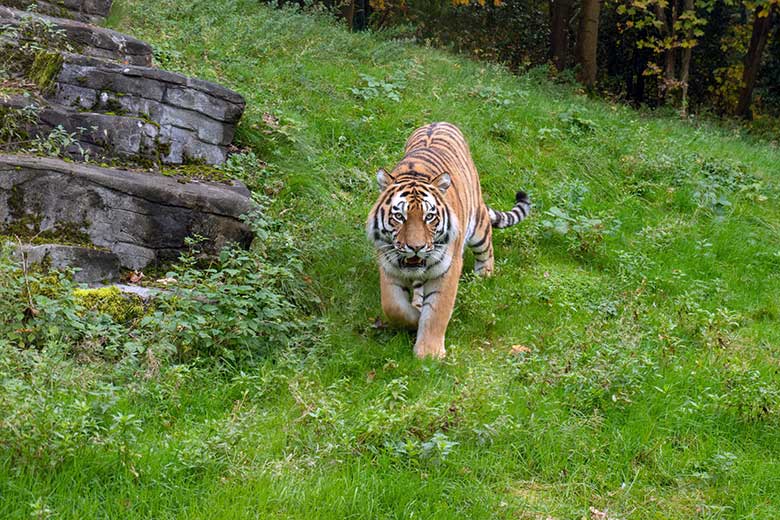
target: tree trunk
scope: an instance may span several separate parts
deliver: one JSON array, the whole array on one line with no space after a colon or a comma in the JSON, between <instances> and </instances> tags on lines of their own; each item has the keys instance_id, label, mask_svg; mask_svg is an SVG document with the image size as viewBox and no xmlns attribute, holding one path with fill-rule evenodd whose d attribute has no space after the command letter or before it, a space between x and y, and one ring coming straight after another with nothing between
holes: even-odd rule
<instances>
[{"instance_id":1,"label":"tree trunk","mask_svg":"<svg viewBox=\"0 0 780 520\"><path fill-rule=\"evenodd\" d=\"M685 35L688 46L684 47L682 53L682 57L680 79L681 87L682 91L681 96L681 114L684 118L687 114L687 98L689 78L691 58L692 58L692 50L691 41L693 38L693 30L689 29ZM691 12L694 10L694 0L684 0L684 13Z\"/></svg>"},{"instance_id":2,"label":"tree trunk","mask_svg":"<svg viewBox=\"0 0 780 520\"><path fill-rule=\"evenodd\" d=\"M590 88L594 86L596 80L597 70L597 52L600 6L600 0L582 0L582 4L577 38L577 42L575 54L576 58L576 62L580 67L577 78L582 84Z\"/></svg>"},{"instance_id":3,"label":"tree trunk","mask_svg":"<svg viewBox=\"0 0 780 520\"><path fill-rule=\"evenodd\" d=\"M764 17L759 17L760 7L754 12L754 18L751 38L748 51L744 61L744 67L742 81L742 85L736 110L736 115L743 118L751 119L752 115L750 111L753 91L761 63L763 52L766 45L774 16L774 9L772 6L768 15Z\"/></svg>"},{"instance_id":4,"label":"tree trunk","mask_svg":"<svg viewBox=\"0 0 780 520\"><path fill-rule=\"evenodd\" d=\"M350 30L354 29L355 0L347 0L342 4L341 11L341 15L345 20Z\"/></svg>"},{"instance_id":5,"label":"tree trunk","mask_svg":"<svg viewBox=\"0 0 780 520\"><path fill-rule=\"evenodd\" d=\"M660 86L659 91L661 101L664 105L667 103L671 85L674 84L676 63L676 56L674 47L668 47L664 52L664 62L663 75L660 81ZM673 34L676 17L676 0L672 0L671 5L672 13L671 11L672 19L670 22L664 7L660 2L655 6L657 19L661 22L661 26L660 30L663 37L669 37Z\"/></svg>"},{"instance_id":6,"label":"tree trunk","mask_svg":"<svg viewBox=\"0 0 780 520\"><path fill-rule=\"evenodd\" d=\"M567 66L568 49L569 45L568 32L568 24L571 14L573 4L573 0L550 0L551 30L550 42L551 56L553 63L558 71L562 71Z\"/></svg>"}]
</instances>

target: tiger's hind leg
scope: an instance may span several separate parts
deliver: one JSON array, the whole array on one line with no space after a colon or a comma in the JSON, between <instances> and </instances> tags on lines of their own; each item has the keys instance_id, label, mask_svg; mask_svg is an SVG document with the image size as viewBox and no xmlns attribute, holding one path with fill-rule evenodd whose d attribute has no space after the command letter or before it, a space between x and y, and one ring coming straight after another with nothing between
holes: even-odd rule
<instances>
[{"instance_id":1,"label":"tiger's hind leg","mask_svg":"<svg viewBox=\"0 0 780 520\"><path fill-rule=\"evenodd\" d=\"M494 268L494 255L492 241L492 227L490 218L485 207L483 206L481 216L477 218L478 223L474 232L470 238L468 244L475 256L475 274L487 277L492 275Z\"/></svg>"}]
</instances>

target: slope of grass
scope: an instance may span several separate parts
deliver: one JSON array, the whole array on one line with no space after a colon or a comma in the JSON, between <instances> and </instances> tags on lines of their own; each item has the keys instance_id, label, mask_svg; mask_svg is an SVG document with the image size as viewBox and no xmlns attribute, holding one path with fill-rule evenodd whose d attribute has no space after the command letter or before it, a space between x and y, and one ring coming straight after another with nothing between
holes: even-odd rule
<instances>
[{"instance_id":1,"label":"slope of grass","mask_svg":"<svg viewBox=\"0 0 780 520\"><path fill-rule=\"evenodd\" d=\"M350 34L321 18L269 9L254 1L121 0L109 24L154 44L160 65L230 86L247 97L247 109L236 139L266 162L256 182L277 193L274 210L293 232L306 259L307 273L323 301L324 335L304 348L275 351L256 366L217 370L212 364L165 365L156 376L107 390L112 405L135 418L122 428L118 448L83 447L50 467L31 461L0 465L0 518L45 518L780 518L780 303L780 208L777 203L780 151L713 127L640 113L577 94L572 86L551 84L540 70L518 78L498 68L373 34ZM376 267L362 227L375 196L374 172L399 160L406 137L417 126L442 119L459 125L469 140L489 204L508 209L518 188L528 190L535 204L532 219L495 235L497 274L490 280L464 276L447 338L448 358L443 363L413 359L411 335L381 326Z\"/></svg>"}]
</instances>

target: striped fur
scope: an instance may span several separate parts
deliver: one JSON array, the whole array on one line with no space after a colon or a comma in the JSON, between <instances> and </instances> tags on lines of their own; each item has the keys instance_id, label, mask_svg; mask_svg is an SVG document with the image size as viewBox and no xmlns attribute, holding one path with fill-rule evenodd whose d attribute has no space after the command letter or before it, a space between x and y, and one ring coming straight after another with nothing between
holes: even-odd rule
<instances>
[{"instance_id":1,"label":"striped fur","mask_svg":"<svg viewBox=\"0 0 780 520\"><path fill-rule=\"evenodd\" d=\"M417 329L415 352L418 356L444 357L444 337L454 304L465 247L470 247L475 256L475 272L485 276L491 275L494 267L492 229L514 226L527 216L530 210L530 201L525 193L517 191L515 207L504 213L488 207L483 201L478 175L465 139L458 128L448 123L434 123L415 130L407 141L403 158L390 173L380 170L376 176L382 192L368 216L367 232L378 252L382 306L387 318L401 325Z\"/></svg>"},{"instance_id":2,"label":"striped fur","mask_svg":"<svg viewBox=\"0 0 780 520\"><path fill-rule=\"evenodd\" d=\"M491 222L493 228L505 228L515 225L528 216L531 206L530 201L526 193L519 191L516 194L516 203L512 210L505 212L493 210L492 208L487 207Z\"/></svg>"}]
</instances>

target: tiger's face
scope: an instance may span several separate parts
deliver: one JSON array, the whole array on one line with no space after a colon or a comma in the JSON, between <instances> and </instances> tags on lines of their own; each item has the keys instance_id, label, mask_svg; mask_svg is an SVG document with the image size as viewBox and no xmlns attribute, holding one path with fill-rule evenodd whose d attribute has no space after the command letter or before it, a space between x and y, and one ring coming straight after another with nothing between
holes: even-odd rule
<instances>
[{"instance_id":1,"label":"tiger's face","mask_svg":"<svg viewBox=\"0 0 780 520\"><path fill-rule=\"evenodd\" d=\"M443 196L449 186L449 176L444 174L430 183L408 176L397 180L381 170L378 174L379 185L383 190L368 222L368 233L379 251L381 263L386 270L407 278L418 278L431 270L436 271L447 266L443 261L447 257L453 222L444 200Z\"/></svg>"}]
</instances>

